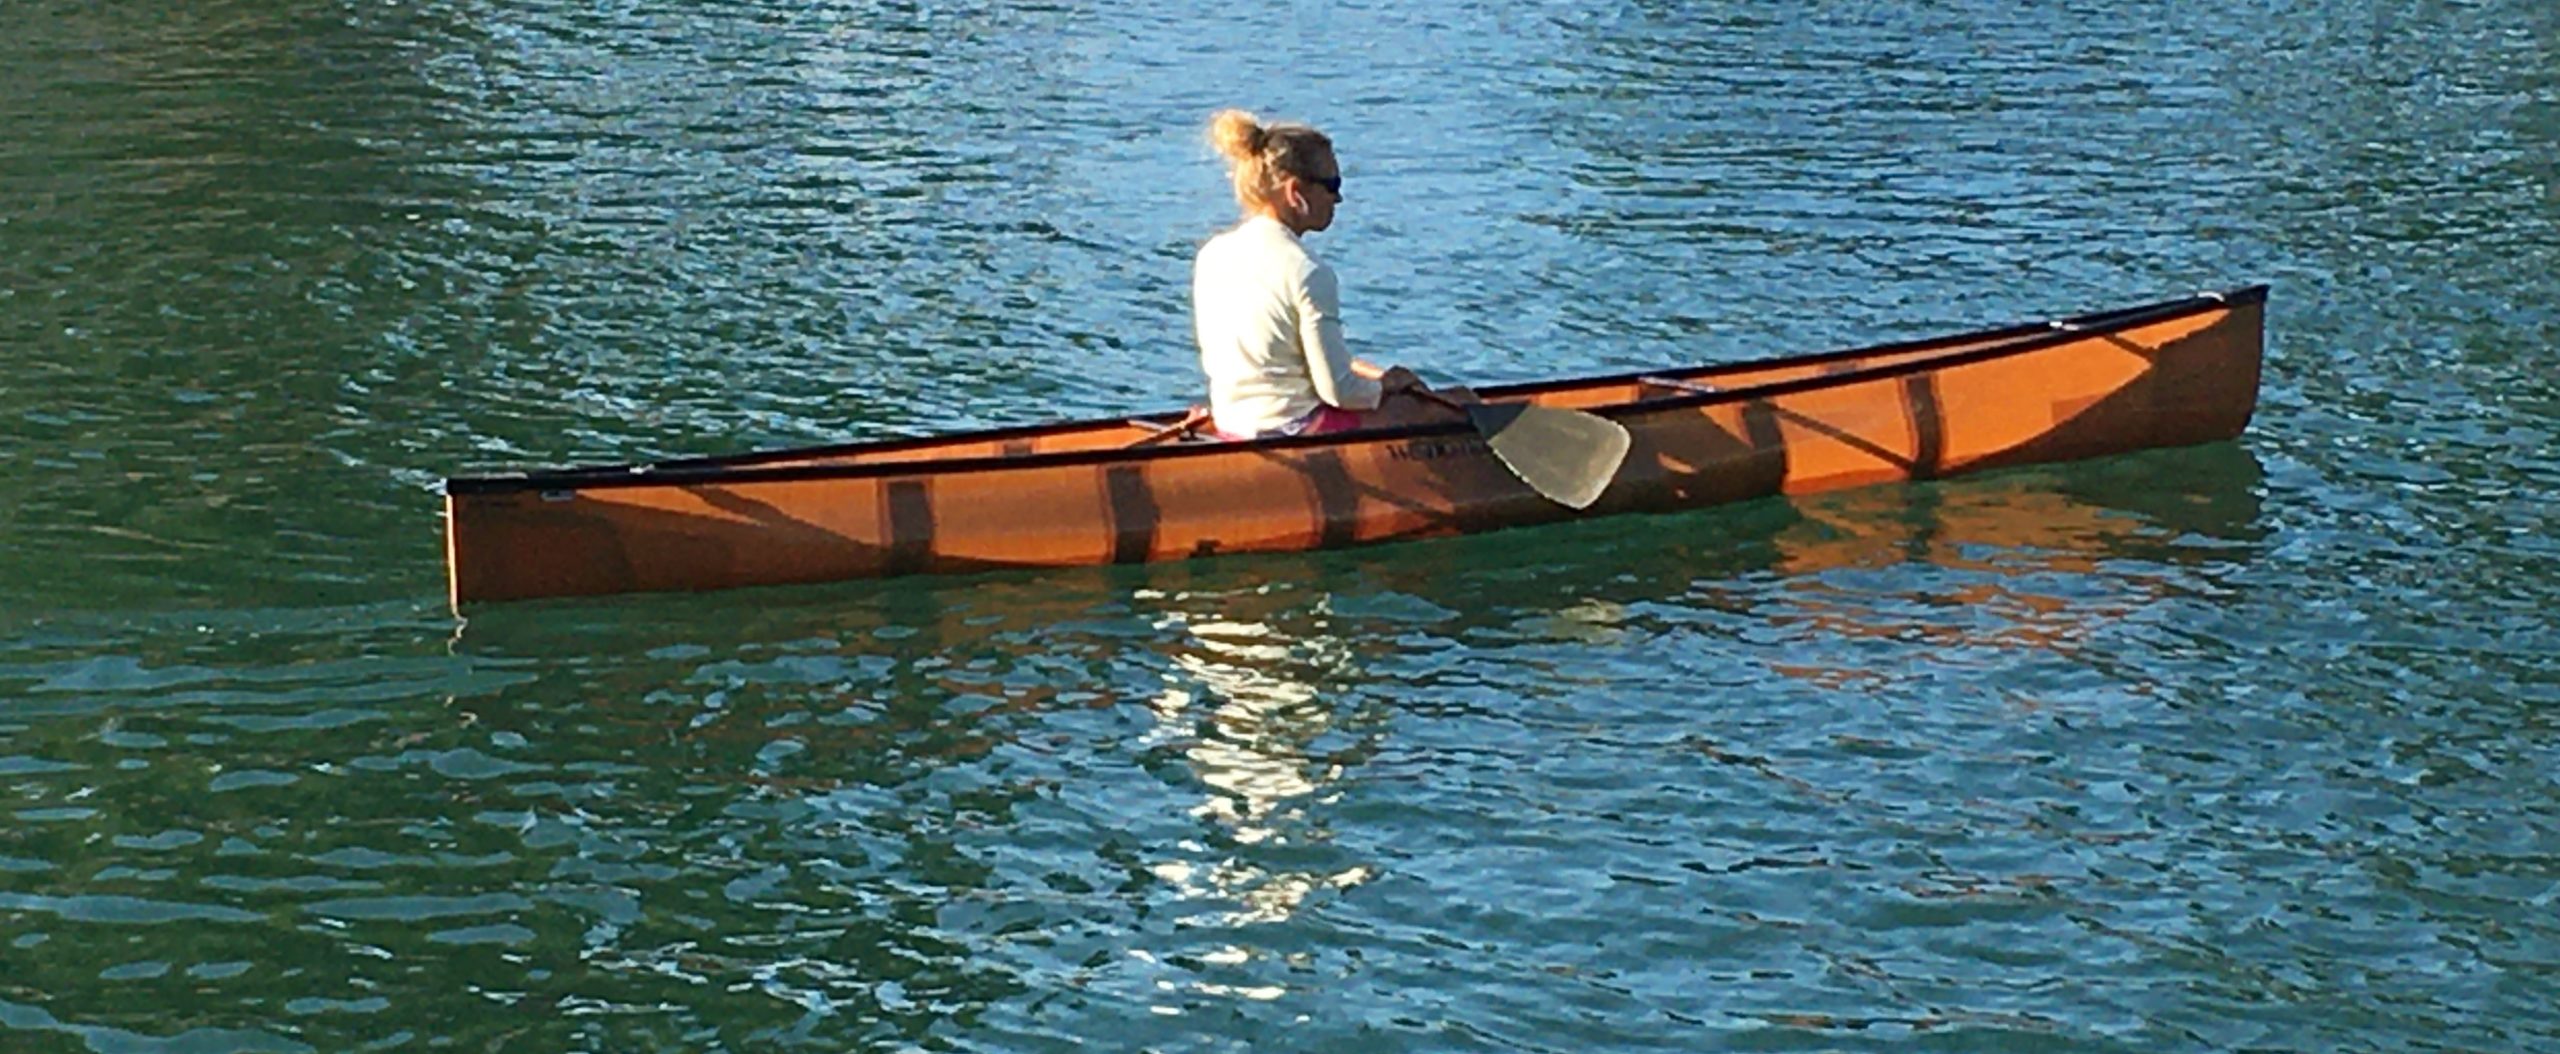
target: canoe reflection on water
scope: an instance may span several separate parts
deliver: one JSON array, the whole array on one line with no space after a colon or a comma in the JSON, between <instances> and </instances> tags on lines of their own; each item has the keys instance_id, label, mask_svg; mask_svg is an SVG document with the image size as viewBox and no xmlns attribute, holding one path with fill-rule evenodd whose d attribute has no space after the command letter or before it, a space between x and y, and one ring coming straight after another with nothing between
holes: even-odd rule
<instances>
[{"instance_id":1,"label":"canoe reflection on water","mask_svg":"<svg viewBox=\"0 0 2560 1054\"><path fill-rule=\"evenodd\" d=\"M2227 569L2252 557L2266 530L2257 523L2262 472L2254 457L2235 443L2151 454L2053 471L2033 470L1964 484L1840 493L1797 503L1801 521L1772 538L1786 586L1769 619L1780 626L1799 622L1842 637L1885 637L1938 645L1997 644L2071 648L2094 630L2165 598L2224 589L2202 563ZM1897 565L1906 567L1890 580L1842 581L1833 571Z\"/></svg>"},{"instance_id":2,"label":"canoe reflection on water","mask_svg":"<svg viewBox=\"0 0 2560 1054\"><path fill-rule=\"evenodd\" d=\"M1813 667L1791 643L1823 637L2066 650L2163 602L2222 594L2260 553L2262 467L2242 445L2225 443L1913 486L1773 499L1690 513L1619 518L1518 533L1345 551L1056 572L799 587L739 598L549 603L475 616L457 646L496 669L525 668L547 656L625 652L634 658L508 690L510 703L566 692L561 706L623 730L634 750L712 779L796 779L757 757L793 721L789 738L832 759L821 782L903 777L904 769L981 759L1064 712L1147 713L1149 750L1178 754L1205 794L1191 811L1239 844L1266 840L1340 769L1348 744L1309 745L1379 733L1344 707L1391 705L1421 651L1490 655L1525 644L1607 649L1630 643L1831 683L1874 673Z\"/></svg>"}]
</instances>

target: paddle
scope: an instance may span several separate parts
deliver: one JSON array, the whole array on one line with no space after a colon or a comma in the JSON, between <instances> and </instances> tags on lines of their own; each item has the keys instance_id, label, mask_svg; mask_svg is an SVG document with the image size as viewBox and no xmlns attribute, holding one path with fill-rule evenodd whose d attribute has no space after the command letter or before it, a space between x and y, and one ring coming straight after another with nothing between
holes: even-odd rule
<instances>
[{"instance_id":1,"label":"paddle","mask_svg":"<svg viewBox=\"0 0 2560 1054\"><path fill-rule=\"evenodd\" d=\"M1544 497L1576 510L1588 507L1606 489L1630 449L1631 439L1624 427L1597 414L1524 402L1466 403L1434 391L1416 388L1414 393L1462 411L1504 466Z\"/></svg>"}]
</instances>

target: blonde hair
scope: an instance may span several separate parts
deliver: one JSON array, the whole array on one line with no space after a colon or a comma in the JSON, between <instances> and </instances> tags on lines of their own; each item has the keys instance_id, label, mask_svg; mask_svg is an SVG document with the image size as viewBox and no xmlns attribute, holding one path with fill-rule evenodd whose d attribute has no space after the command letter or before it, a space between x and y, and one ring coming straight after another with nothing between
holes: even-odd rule
<instances>
[{"instance_id":1,"label":"blonde hair","mask_svg":"<svg viewBox=\"0 0 2560 1054\"><path fill-rule=\"evenodd\" d=\"M1210 142L1229 163L1235 195L1242 206L1253 211L1267 210L1277 201L1284 177L1314 178L1318 160L1331 156L1332 144L1326 135L1307 124L1292 122L1263 123L1253 114L1237 108L1220 111L1211 118L1208 131Z\"/></svg>"}]
</instances>

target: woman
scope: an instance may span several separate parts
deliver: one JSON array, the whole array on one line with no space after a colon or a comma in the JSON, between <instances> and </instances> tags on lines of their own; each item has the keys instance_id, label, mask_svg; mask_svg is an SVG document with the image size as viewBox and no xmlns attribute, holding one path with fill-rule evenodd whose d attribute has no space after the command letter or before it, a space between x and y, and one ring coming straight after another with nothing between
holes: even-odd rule
<instances>
[{"instance_id":1,"label":"woman","mask_svg":"<svg viewBox=\"0 0 2560 1054\"><path fill-rule=\"evenodd\" d=\"M1350 355L1343 343L1336 276L1301 246L1301 235L1327 229L1344 197L1339 167L1327 136L1299 122L1265 124L1242 110L1225 110L1211 118L1210 141L1229 162L1235 194L1245 213L1242 223L1206 242L1196 257L1193 293L1196 335L1209 384L1212 425L1228 439L1321 434L1365 426L1445 419L1458 413L1414 394L1428 390L1403 366L1384 369Z\"/></svg>"}]
</instances>

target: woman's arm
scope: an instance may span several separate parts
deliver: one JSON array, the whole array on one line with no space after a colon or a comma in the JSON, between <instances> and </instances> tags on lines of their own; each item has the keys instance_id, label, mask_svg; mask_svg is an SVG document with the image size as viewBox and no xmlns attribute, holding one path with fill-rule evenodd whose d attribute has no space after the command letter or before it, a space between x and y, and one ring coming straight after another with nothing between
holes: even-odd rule
<instances>
[{"instance_id":1,"label":"woman's arm","mask_svg":"<svg viewBox=\"0 0 2560 1054\"><path fill-rule=\"evenodd\" d=\"M1366 360L1354 358L1350 368L1363 377L1379 381L1383 393L1390 395L1409 390L1430 390L1417 374L1402 366L1382 367Z\"/></svg>"},{"instance_id":2,"label":"woman's arm","mask_svg":"<svg viewBox=\"0 0 2560 1054\"><path fill-rule=\"evenodd\" d=\"M1338 283L1330 269L1317 263L1308 270L1297 293L1300 347L1306 356L1309 375L1319 399L1327 405L1350 410L1376 409L1386 389L1381 382L1387 371L1370 374L1360 368L1370 365L1352 356L1345 347L1339 315Z\"/></svg>"}]
</instances>

